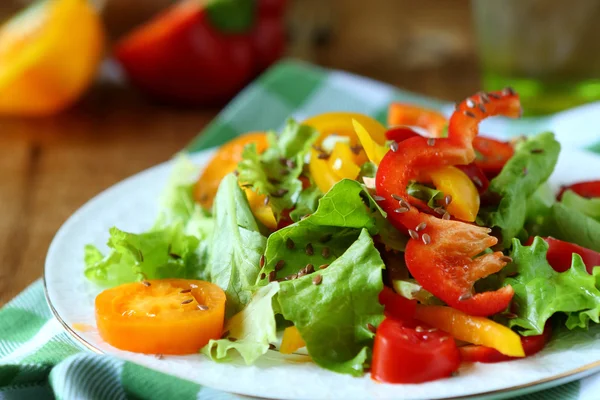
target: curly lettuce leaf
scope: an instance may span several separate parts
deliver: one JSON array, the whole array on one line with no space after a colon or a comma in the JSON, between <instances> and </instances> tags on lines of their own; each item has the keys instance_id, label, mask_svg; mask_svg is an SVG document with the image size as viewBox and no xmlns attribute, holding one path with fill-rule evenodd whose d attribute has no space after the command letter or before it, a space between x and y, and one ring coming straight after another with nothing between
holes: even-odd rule
<instances>
[{"instance_id":1,"label":"curly lettuce leaf","mask_svg":"<svg viewBox=\"0 0 600 400\"><path fill-rule=\"evenodd\" d=\"M268 134L269 146L263 153L259 154L254 144L247 145L242 154L242 161L238 164L239 182L243 185L249 187L260 194L268 195L271 207L278 221L283 210L292 209L298 200L302 189L302 183L299 178L303 170L305 156L318 136L318 132L310 126L300 124L290 119L279 136L272 133Z\"/></svg>"},{"instance_id":2,"label":"curly lettuce leaf","mask_svg":"<svg viewBox=\"0 0 600 400\"><path fill-rule=\"evenodd\" d=\"M516 237L523 231L527 215L528 200L540 186L549 178L555 167L560 149L560 145L555 139L552 133L547 132L534 136L519 144L513 156L506 164L498 176L490 182L489 191L499 196L500 202L496 207L480 209L477 222L481 225L497 229L501 235L501 246L505 248L509 247L512 239Z\"/></svg>"},{"instance_id":3,"label":"curly lettuce leaf","mask_svg":"<svg viewBox=\"0 0 600 400\"><path fill-rule=\"evenodd\" d=\"M84 259L86 267L85 274L87 278L102 286L113 286L143 279L176 278L185 278L206 279L205 272L208 261L209 239L213 231L214 219L194 201L192 191L199 170L186 156L178 156L174 164L173 171L161 200L161 212L153 227L147 232L137 234L122 231L116 228L111 229L108 245L111 250L105 257L94 245L86 245Z\"/></svg>"},{"instance_id":4,"label":"curly lettuce leaf","mask_svg":"<svg viewBox=\"0 0 600 400\"><path fill-rule=\"evenodd\" d=\"M266 239L260 232L260 228L253 215L244 192L239 186L235 175L229 174L222 181L217 192L214 204L215 226L209 253L208 270L211 281L221 287L227 295L226 315L231 316L242 310L245 305L249 303L259 270L259 260L265 249Z\"/></svg>"},{"instance_id":5,"label":"curly lettuce leaf","mask_svg":"<svg viewBox=\"0 0 600 400\"><path fill-rule=\"evenodd\" d=\"M596 221L600 221L600 198L586 198L579 195L571 190L567 190L562 196L561 203L570 208L578 211L596 220Z\"/></svg>"},{"instance_id":6,"label":"curly lettuce leaf","mask_svg":"<svg viewBox=\"0 0 600 400\"><path fill-rule=\"evenodd\" d=\"M223 330L229 332L227 339L211 340L201 351L214 361L230 361L232 351L239 353L248 365L253 363L268 351L270 343L276 342L276 324L275 313L273 309L273 299L280 289L277 281L261 288L254 293L250 302L244 309L227 321Z\"/></svg>"},{"instance_id":7,"label":"curly lettuce leaf","mask_svg":"<svg viewBox=\"0 0 600 400\"><path fill-rule=\"evenodd\" d=\"M363 228L358 238L347 250L328 267L297 279L281 282L278 299L283 316L294 323L306 344L308 352L316 363L322 367L333 371L359 376L363 374L365 364L368 360L374 335L368 328L369 324L377 327L384 317L383 308L379 303L378 296L383 288L382 271L385 266L367 230ZM317 275L321 275L321 283L317 285L313 281Z\"/></svg>"},{"instance_id":8,"label":"curly lettuce leaf","mask_svg":"<svg viewBox=\"0 0 600 400\"><path fill-rule=\"evenodd\" d=\"M330 264L347 250L349 246L357 240L362 229L366 229L372 235L380 234L383 240L384 234L390 244L397 248L403 248L406 242L405 236L390 225L385 218L385 214L371 197L361 184L352 180L346 179L337 183L320 199L317 211L306 218L271 234L268 239L265 254L266 261L261 273L261 283L266 284L269 273L275 270L276 265L280 264L276 276L280 278L297 273L308 264L312 264L316 268L325 264Z\"/></svg>"},{"instance_id":9,"label":"curly lettuce leaf","mask_svg":"<svg viewBox=\"0 0 600 400\"><path fill-rule=\"evenodd\" d=\"M567 315L566 326L569 330L577 327L586 328L591 320L598 324L600 313L600 291L597 287L596 283L600 277L600 268L594 268L593 275L588 274L584 263L578 254L573 254L571 268L562 273L554 271L545 258L549 245L537 236L531 246L523 246L517 239L513 239L513 247L511 255L513 262L510 268L515 270L517 275L505 279L505 284L510 284L515 292L513 300L517 318L508 320L508 326L519 329L523 335L538 335L542 333L547 320L557 313L563 313Z\"/></svg>"},{"instance_id":10,"label":"curly lettuce leaf","mask_svg":"<svg viewBox=\"0 0 600 400\"><path fill-rule=\"evenodd\" d=\"M85 249L85 256L86 268L84 272L86 277L97 284L104 286L114 286L125 283L148 279L178 278L197 279L202 276L203 265L197 251L199 243L198 237L186 234L184 224L178 223L159 230L138 234L125 232L114 227L110 229L110 237L107 245L112 250L105 258L95 246L88 245Z\"/></svg>"},{"instance_id":11,"label":"curly lettuce leaf","mask_svg":"<svg viewBox=\"0 0 600 400\"><path fill-rule=\"evenodd\" d=\"M201 208L195 201L193 197L193 188L197 179L199 171L199 167L191 162L191 160L185 155L181 154L176 156L170 176L166 187L160 198L161 210L157 224L158 226L181 221L186 222Z\"/></svg>"}]
</instances>

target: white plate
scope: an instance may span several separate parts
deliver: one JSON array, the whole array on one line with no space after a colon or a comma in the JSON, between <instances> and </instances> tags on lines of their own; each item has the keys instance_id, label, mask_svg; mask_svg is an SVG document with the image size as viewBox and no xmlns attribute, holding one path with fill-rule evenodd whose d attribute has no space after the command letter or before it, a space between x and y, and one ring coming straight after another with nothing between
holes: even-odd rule
<instances>
[{"instance_id":1,"label":"white plate","mask_svg":"<svg viewBox=\"0 0 600 400\"><path fill-rule=\"evenodd\" d=\"M331 372L320 368L310 362L302 362L302 356L284 358L272 350L255 365L246 367L242 362L230 363L215 363L200 355L168 356L161 360L153 356L120 351L103 342L94 328L87 331L76 331L73 326L79 324L95 327L93 300L100 290L84 278L83 250L85 244L91 243L105 250L109 227L116 226L127 231L139 232L150 228L157 214L159 195L169 175L171 163L167 162L136 175L116 185L97 196L72 215L56 234L48 252L45 268L45 281L48 301L56 316L72 335L91 349L124 359L213 388L235 393L268 398L311 399L339 398L381 399L392 398L415 399L441 399L486 394L495 398L514 394L559 384L591 374L600 368L600 332L579 333L580 340L569 349L560 349L560 343L552 343L539 355L521 360L495 364L476 364L463 366L456 377L415 385L392 385L375 383L367 376L356 378ZM553 186L580 180L595 178L600 170L600 158L584 152L565 150L561 154L557 168L551 180ZM208 151L193 155L192 160L200 165L205 164L212 152Z\"/></svg>"}]
</instances>

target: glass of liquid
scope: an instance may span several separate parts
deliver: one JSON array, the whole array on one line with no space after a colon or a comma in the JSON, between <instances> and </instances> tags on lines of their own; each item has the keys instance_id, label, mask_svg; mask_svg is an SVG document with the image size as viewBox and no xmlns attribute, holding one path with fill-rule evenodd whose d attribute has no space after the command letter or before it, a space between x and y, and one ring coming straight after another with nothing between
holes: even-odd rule
<instances>
[{"instance_id":1,"label":"glass of liquid","mask_svg":"<svg viewBox=\"0 0 600 400\"><path fill-rule=\"evenodd\" d=\"M600 100L600 0L472 0L473 13L484 88L488 90L497 90L510 85L520 94L525 113L531 115L548 114L585 103Z\"/></svg>"}]
</instances>

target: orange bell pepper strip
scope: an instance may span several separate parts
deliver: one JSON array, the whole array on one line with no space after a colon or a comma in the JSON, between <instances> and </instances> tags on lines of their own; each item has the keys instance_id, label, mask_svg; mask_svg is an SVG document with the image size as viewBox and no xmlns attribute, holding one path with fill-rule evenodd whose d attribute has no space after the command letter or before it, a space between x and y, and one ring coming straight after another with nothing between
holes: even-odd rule
<instances>
[{"instance_id":1,"label":"orange bell pepper strip","mask_svg":"<svg viewBox=\"0 0 600 400\"><path fill-rule=\"evenodd\" d=\"M518 357L524 357L525 355L520 337L517 333L506 327L486 318L468 315L458 310L444 306L435 306L417 305L415 313L415 318L431 326L444 331L448 333L459 340L492 348L507 356Z\"/></svg>"},{"instance_id":2,"label":"orange bell pepper strip","mask_svg":"<svg viewBox=\"0 0 600 400\"><path fill-rule=\"evenodd\" d=\"M212 339L219 339L223 330L226 296L222 289L216 285L205 281L178 279L167 279L130 283L114 287L99 294L95 300L96 320L100 336L109 344L120 349L135 352L153 354L189 354L196 353Z\"/></svg>"},{"instance_id":3,"label":"orange bell pepper strip","mask_svg":"<svg viewBox=\"0 0 600 400\"><path fill-rule=\"evenodd\" d=\"M100 15L87 0L51 0L43 2L35 2L28 8L0 27L0 114L19 116L44 116L58 113L73 104L93 81L104 51L104 35Z\"/></svg>"},{"instance_id":4,"label":"orange bell pepper strip","mask_svg":"<svg viewBox=\"0 0 600 400\"><path fill-rule=\"evenodd\" d=\"M292 327L287 327L284 331L280 348L280 353L285 354L291 354L301 348L305 347L306 344L300 335L299 330L294 326L290 326Z\"/></svg>"},{"instance_id":5,"label":"orange bell pepper strip","mask_svg":"<svg viewBox=\"0 0 600 400\"><path fill-rule=\"evenodd\" d=\"M411 237L405 250L405 260L410 273L424 288L449 305L471 315L488 316L502 311L508 307L514 293L512 287L507 286L495 291L474 294L473 286L477 280L497 272L505 266L508 260L500 251L479 256L483 251L497 243L498 239L490 235L491 230L457 221L450 221L420 211L429 209L423 201L408 195L407 186L412 180L423 181L425 175L433 169L450 166L470 164L475 158L473 141L477 134L479 122L489 116L500 115L515 117L521 116L521 106L517 95L510 89L487 94L480 93L460 103L450 120L448 138L442 138L431 141L423 137L414 137L399 143L397 151L389 151L381 161L376 178L376 192L382 199L379 204L388 214L388 220L399 229L408 230Z\"/></svg>"},{"instance_id":6,"label":"orange bell pepper strip","mask_svg":"<svg viewBox=\"0 0 600 400\"><path fill-rule=\"evenodd\" d=\"M420 107L415 105L402 103L391 103L388 109L388 126L392 127L397 126L417 126L426 129L434 137L440 137L448 123L446 117L442 114L436 111Z\"/></svg>"}]
</instances>

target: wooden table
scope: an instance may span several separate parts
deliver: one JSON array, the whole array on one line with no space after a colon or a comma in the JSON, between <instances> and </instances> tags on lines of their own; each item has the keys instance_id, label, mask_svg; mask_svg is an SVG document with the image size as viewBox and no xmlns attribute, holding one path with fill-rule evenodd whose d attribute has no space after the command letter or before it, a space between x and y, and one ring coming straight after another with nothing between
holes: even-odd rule
<instances>
[{"instance_id":1,"label":"wooden table","mask_svg":"<svg viewBox=\"0 0 600 400\"><path fill-rule=\"evenodd\" d=\"M126 177L167 159L189 142L218 113L217 109L184 110L150 104L129 88L103 82L94 86L75 108L56 117L41 119L0 119L0 306L41 276L48 246L57 229L81 205L96 194ZM296 44L291 46L291 55L300 56L326 66L343 69L385 81L406 89L449 100L458 100L476 91L480 87L471 39L469 9L467 0L448 2L440 0L415 1L411 0L370 0L371 7L365 10L364 2L357 0L332 0L334 34L330 43L319 48L309 48Z\"/></svg>"}]
</instances>

